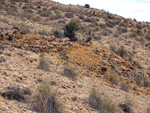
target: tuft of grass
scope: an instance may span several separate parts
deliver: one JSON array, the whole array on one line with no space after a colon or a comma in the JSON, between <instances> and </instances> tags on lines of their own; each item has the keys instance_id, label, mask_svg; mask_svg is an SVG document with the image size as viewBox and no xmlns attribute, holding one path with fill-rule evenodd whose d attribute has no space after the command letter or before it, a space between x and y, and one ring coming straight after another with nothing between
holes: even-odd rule
<instances>
[{"instance_id":1,"label":"tuft of grass","mask_svg":"<svg viewBox=\"0 0 150 113\"><path fill-rule=\"evenodd\" d=\"M50 64L49 66L50 62L49 59L45 57L44 53L42 53L41 55L40 53L39 59L39 63L37 67L39 69L46 71L50 71Z\"/></svg>"},{"instance_id":2,"label":"tuft of grass","mask_svg":"<svg viewBox=\"0 0 150 113\"><path fill-rule=\"evenodd\" d=\"M89 102L90 106L95 109L98 110L99 110L99 109L102 104L102 99L100 93L98 91L97 92L95 88L92 88L91 92L90 90Z\"/></svg>"},{"instance_id":3,"label":"tuft of grass","mask_svg":"<svg viewBox=\"0 0 150 113\"><path fill-rule=\"evenodd\" d=\"M76 80L77 75L78 75L75 69L72 67L68 65L65 65L63 69L63 75L73 80Z\"/></svg>"},{"instance_id":4,"label":"tuft of grass","mask_svg":"<svg viewBox=\"0 0 150 113\"><path fill-rule=\"evenodd\" d=\"M118 79L114 76L110 75L112 76L109 76L108 80L113 84L118 85Z\"/></svg>"},{"instance_id":5,"label":"tuft of grass","mask_svg":"<svg viewBox=\"0 0 150 113\"><path fill-rule=\"evenodd\" d=\"M93 88L90 93L89 99L89 103L91 107L97 110L99 110L100 113L116 113L117 112L117 108L108 97L105 96L103 99L102 95L103 94L101 94L97 91L95 90L97 89Z\"/></svg>"},{"instance_id":6,"label":"tuft of grass","mask_svg":"<svg viewBox=\"0 0 150 113\"><path fill-rule=\"evenodd\" d=\"M58 95L56 91L52 89L51 84L49 81L43 81L37 89L37 91L35 95L35 103L36 103L34 107L36 111L38 111L40 113L60 113L61 109L60 111L61 107L59 106L61 106L59 101L58 99Z\"/></svg>"}]
</instances>

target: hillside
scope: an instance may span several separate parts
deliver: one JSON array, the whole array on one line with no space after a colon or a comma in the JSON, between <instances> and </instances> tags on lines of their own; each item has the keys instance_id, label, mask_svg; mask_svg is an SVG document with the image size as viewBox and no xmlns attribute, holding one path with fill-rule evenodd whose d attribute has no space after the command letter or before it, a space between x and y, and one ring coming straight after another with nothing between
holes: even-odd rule
<instances>
[{"instance_id":1,"label":"hillside","mask_svg":"<svg viewBox=\"0 0 150 113\"><path fill-rule=\"evenodd\" d=\"M105 113L150 113L150 57L150 23L146 22L140 22L131 19L127 19L117 15L109 13L105 11L91 8L84 8L83 6L65 5L53 1L45 0L44 1L38 0L0 0L0 80L0 112L5 113L15 112L16 113L36 113L34 112L47 113ZM68 23L74 22L78 27L72 32L71 37L67 30L67 26L72 25Z\"/></svg>"}]
</instances>

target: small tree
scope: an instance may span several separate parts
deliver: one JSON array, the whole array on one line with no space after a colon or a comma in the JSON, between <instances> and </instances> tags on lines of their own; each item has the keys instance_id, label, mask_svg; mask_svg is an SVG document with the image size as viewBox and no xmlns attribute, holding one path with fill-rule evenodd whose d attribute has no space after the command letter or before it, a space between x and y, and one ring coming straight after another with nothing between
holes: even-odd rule
<instances>
[{"instance_id":1,"label":"small tree","mask_svg":"<svg viewBox=\"0 0 150 113\"><path fill-rule=\"evenodd\" d=\"M69 37L71 41L77 41L77 38L75 36L75 31L78 30L79 26L79 20L74 19L72 20L67 24L65 25L64 32L65 36Z\"/></svg>"}]
</instances>

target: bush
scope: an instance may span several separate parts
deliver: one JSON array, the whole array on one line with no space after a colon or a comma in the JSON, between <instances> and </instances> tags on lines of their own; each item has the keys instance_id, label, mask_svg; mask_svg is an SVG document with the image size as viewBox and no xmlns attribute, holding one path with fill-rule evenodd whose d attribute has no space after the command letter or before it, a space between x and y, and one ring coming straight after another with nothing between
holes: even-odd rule
<instances>
[{"instance_id":1,"label":"bush","mask_svg":"<svg viewBox=\"0 0 150 113\"><path fill-rule=\"evenodd\" d=\"M39 59L39 63L37 68L45 71L50 71L50 67L49 63L50 63L49 59L44 56L44 53L42 53L41 55L40 53Z\"/></svg>"},{"instance_id":2,"label":"bush","mask_svg":"<svg viewBox=\"0 0 150 113\"><path fill-rule=\"evenodd\" d=\"M121 46L118 50L117 52L120 56L124 58L125 57L128 55L127 51L124 46Z\"/></svg>"},{"instance_id":3,"label":"bush","mask_svg":"<svg viewBox=\"0 0 150 113\"><path fill-rule=\"evenodd\" d=\"M63 76L65 76L73 80L75 80L77 76L77 72L76 71L73 67L66 65L65 65L63 69Z\"/></svg>"},{"instance_id":4,"label":"bush","mask_svg":"<svg viewBox=\"0 0 150 113\"><path fill-rule=\"evenodd\" d=\"M64 28L64 32L65 36L70 37L68 38L72 41L77 41L77 38L75 36L75 32L79 27L79 20L74 19L70 21Z\"/></svg>"},{"instance_id":5,"label":"bush","mask_svg":"<svg viewBox=\"0 0 150 113\"><path fill-rule=\"evenodd\" d=\"M56 91L53 90L50 84L50 82L46 81L44 81L44 82L40 84L40 85L37 89L37 91L34 98L35 98L35 107L34 105L35 110L36 110L40 113L60 113L60 106L61 106L58 100Z\"/></svg>"},{"instance_id":6,"label":"bush","mask_svg":"<svg viewBox=\"0 0 150 113\"><path fill-rule=\"evenodd\" d=\"M110 101L111 100L106 97L102 98L102 93L101 95L98 91L97 92L95 88L93 88L90 93L89 99L89 103L91 106L93 108L97 110L99 110L100 113L116 113L117 111L117 109L116 106Z\"/></svg>"},{"instance_id":7,"label":"bush","mask_svg":"<svg viewBox=\"0 0 150 113\"><path fill-rule=\"evenodd\" d=\"M85 7L86 8L90 8L90 5L89 4L85 4L84 8Z\"/></svg>"}]
</instances>

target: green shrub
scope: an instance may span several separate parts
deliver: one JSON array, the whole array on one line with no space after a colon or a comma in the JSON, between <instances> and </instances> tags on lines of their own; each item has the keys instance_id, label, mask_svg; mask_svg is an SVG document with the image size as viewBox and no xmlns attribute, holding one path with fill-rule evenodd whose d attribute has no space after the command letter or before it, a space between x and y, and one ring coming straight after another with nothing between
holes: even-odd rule
<instances>
[{"instance_id":1,"label":"green shrub","mask_svg":"<svg viewBox=\"0 0 150 113\"><path fill-rule=\"evenodd\" d=\"M58 96L57 92L52 89L51 84L50 82L46 81L44 81L44 83L43 81L37 89L37 91L34 98L35 98L35 107L34 105L35 110L39 112L40 113L60 113L61 109L60 111L61 107L59 106L61 106L59 100L58 101Z\"/></svg>"},{"instance_id":2,"label":"green shrub","mask_svg":"<svg viewBox=\"0 0 150 113\"><path fill-rule=\"evenodd\" d=\"M69 37L71 41L77 41L77 38L75 36L75 31L78 30L79 26L79 20L74 19L70 21L64 28L64 32L65 36Z\"/></svg>"}]
</instances>

